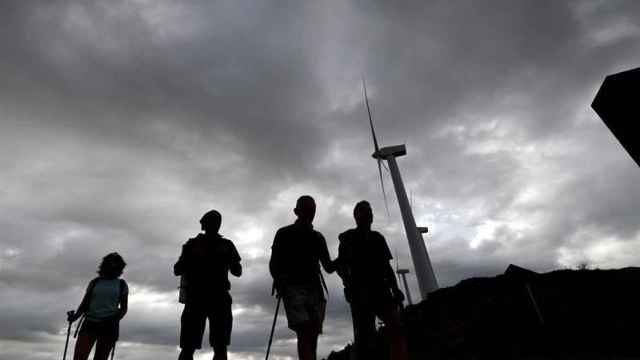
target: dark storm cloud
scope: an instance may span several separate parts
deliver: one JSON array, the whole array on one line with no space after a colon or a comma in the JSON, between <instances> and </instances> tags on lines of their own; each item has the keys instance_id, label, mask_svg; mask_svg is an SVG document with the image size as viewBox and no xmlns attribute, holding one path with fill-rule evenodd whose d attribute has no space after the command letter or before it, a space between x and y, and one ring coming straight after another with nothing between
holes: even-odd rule
<instances>
[{"instance_id":1,"label":"dark storm cloud","mask_svg":"<svg viewBox=\"0 0 640 360\"><path fill-rule=\"evenodd\" d=\"M177 280L170 271L182 243L199 231L198 217L212 207L223 212L223 233L235 241L244 260L245 276L233 280L236 321L232 350L247 358L263 351L274 305L267 265L271 241L276 228L292 221L291 209L299 193L312 193L319 205L316 227L324 233L333 256L337 255L337 234L352 225L351 208L361 198L373 201L376 228L384 232L401 266L409 266L409 256L390 180L386 174L390 214L385 214L361 94L360 75L366 75L377 131L384 145L407 143L408 156L398 160L419 223L431 227L426 241L441 285L451 285L469 276L494 276L512 262L542 271L586 261L596 266L624 266L639 259L610 249L634 249L640 228L634 217L640 204L635 185L640 181L637 169L588 106L604 75L640 64L640 5L631 1L495 1L487 4L453 1L254 4L240 1L3 2L0 6L0 110L1 226L0 273L3 357L35 350L43 354L58 351L64 311L75 306L102 256L117 249L129 264L124 274L132 286L132 309L125 322L122 355L129 359L174 357L179 309L175 301ZM322 350L325 354L351 340L349 315L338 278L328 276L331 293ZM292 334L281 319L274 353L293 356Z\"/></svg>"},{"instance_id":2,"label":"dark storm cloud","mask_svg":"<svg viewBox=\"0 0 640 360\"><path fill-rule=\"evenodd\" d=\"M282 161L292 165L287 171L304 168L309 159L299 157L317 152L323 138L313 120L319 111L324 95L315 78L308 52L313 36L299 21L282 24L273 21L274 16L305 18L304 7L288 6L277 10L247 7L245 16L253 20L247 23L228 20L225 10L204 3L198 4L196 10L190 9L181 17L159 24L157 28L144 17L145 5L128 2L105 3L63 2L30 9L8 10L4 13L12 17L8 33L29 34L19 41L8 39L4 43L13 44L7 51L13 54L7 65L13 86L6 88L20 105L42 99L39 112L47 114L47 119L103 136L109 135L131 141L140 141L136 129L143 131L148 120L158 118L181 122L186 127L205 134L220 132L242 138L243 144L251 146L249 158L255 167L264 162ZM166 40L159 37L165 26L173 26L178 33L182 21L193 22L192 26L202 31L187 39ZM203 16L201 12L213 13L213 18ZM135 137L129 140L132 129ZM171 6L169 2L158 6Z\"/></svg>"}]
</instances>

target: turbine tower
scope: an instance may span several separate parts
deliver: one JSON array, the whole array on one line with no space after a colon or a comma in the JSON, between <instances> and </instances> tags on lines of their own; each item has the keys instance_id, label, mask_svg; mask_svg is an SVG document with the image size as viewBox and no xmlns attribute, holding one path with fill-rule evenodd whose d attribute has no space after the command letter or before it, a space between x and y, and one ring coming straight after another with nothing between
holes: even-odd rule
<instances>
[{"instance_id":1,"label":"turbine tower","mask_svg":"<svg viewBox=\"0 0 640 360\"><path fill-rule=\"evenodd\" d=\"M426 299L429 293L438 289L438 284L431 263L422 235L427 229L423 227L419 228L417 227L396 160L396 157L406 155L406 148L404 144L379 148L373 124L364 78L363 79L363 88L366 108L368 113L370 126L375 150L371 156L377 160L379 173L383 194L386 203L386 198L382 176L381 163L384 159L388 163L398 202L404 225L412 259L422 299Z\"/></svg>"}]
</instances>

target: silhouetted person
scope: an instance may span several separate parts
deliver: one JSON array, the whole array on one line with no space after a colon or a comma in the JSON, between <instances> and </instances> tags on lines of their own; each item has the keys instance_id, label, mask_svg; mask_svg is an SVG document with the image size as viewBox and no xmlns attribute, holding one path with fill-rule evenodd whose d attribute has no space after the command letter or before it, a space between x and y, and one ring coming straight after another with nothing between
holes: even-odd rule
<instances>
[{"instance_id":1,"label":"silhouetted person","mask_svg":"<svg viewBox=\"0 0 640 360\"><path fill-rule=\"evenodd\" d=\"M322 326L325 314L326 300L324 296L319 262L329 274L334 271L325 240L321 233L313 229L312 222L315 216L316 206L314 199L310 196L306 195L298 198L294 212L298 218L294 224L280 228L277 232L273 242L270 263L270 271L274 281L274 285L283 301L289 327L297 334L297 347L300 360L315 360L317 347L318 336L322 331Z\"/></svg>"},{"instance_id":2,"label":"silhouetted person","mask_svg":"<svg viewBox=\"0 0 640 360\"><path fill-rule=\"evenodd\" d=\"M230 343L230 339L232 327L231 297L229 293L230 285L228 278L228 272L239 278L242 274L241 259L233 243L218 233L221 225L221 216L219 212L213 210L206 213L200 221L203 232L188 240L183 246L181 255L174 267L174 275L186 277L186 296L185 305L181 318L180 346L182 350L179 356L179 360L192 360L196 349L201 348L207 317L209 320L210 337L209 341L214 350L214 360L222 360L227 359L227 348Z\"/></svg>"},{"instance_id":3,"label":"silhouetted person","mask_svg":"<svg viewBox=\"0 0 640 360\"><path fill-rule=\"evenodd\" d=\"M98 271L99 276L91 280L80 304L75 312L69 312L68 321L73 322L79 318L85 316L80 329L74 352L74 360L86 360L95 344L96 348L93 360L106 360L119 337L119 322L126 314L128 307L128 285L123 279L119 279L126 264L121 256L114 251L103 258Z\"/></svg>"},{"instance_id":4,"label":"silhouetted person","mask_svg":"<svg viewBox=\"0 0 640 360\"><path fill-rule=\"evenodd\" d=\"M339 253L336 266L345 286L345 296L351 307L353 322L356 355L359 360L376 358L375 353L375 336L376 332L375 321L376 316L384 322L388 333L391 347L390 359L399 360L407 360L407 354L406 342L401 328L400 307L404 297L398 286L394 272L389 262L392 257L385 239L379 232L371 230L373 215L370 204L366 201L360 201L355 205L353 213L357 225L355 229L350 229L339 235Z\"/></svg>"}]
</instances>

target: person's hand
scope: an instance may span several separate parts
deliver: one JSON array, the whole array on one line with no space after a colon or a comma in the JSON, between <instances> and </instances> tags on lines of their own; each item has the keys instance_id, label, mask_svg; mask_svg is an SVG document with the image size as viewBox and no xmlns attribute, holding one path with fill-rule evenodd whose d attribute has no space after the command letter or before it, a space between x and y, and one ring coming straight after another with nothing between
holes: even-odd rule
<instances>
[{"instance_id":1,"label":"person's hand","mask_svg":"<svg viewBox=\"0 0 640 360\"><path fill-rule=\"evenodd\" d=\"M392 293L393 297L397 302L401 304L404 302L405 298L404 294L402 292L398 287L392 289Z\"/></svg>"},{"instance_id":2,"label":"person's hand","mask_svg":"<svg viewBox=\"0 0 640 360\"><path fill-rule=\"evenodd\" d=\"M324 269L327 271L327 273L331 274L336 271L337 268L335 260L329 260L328 265L327 263L327 268Z\"/></svg>"},{"instance_id":3,"label":"person's hand","mask_svg":"<svg viewBox=\"0 0 640 360\"><path fill-rule=\"evenodd\" d=\"M76 312L72 310L67 312L67 321L71 323L75 321L77 318L75 313Z\"/></svg>"},{"instance_id":4,"label":"person's hand","mask_svg":"<svg viewBox=\"0 0 640 360\"><path fill-rule=\"evenodd\" d=\"M349 288L345 287L344 290L344 294L345 298L348 303L351 303L351 290Z\"/></svg>"},{"instance_id":5,"label":"person's hand","mask_svg":"<svg viewBox=\"0 0 640 360\"><path fill-rule=\"evenodd\" d=\"M276 298L280 298L282 295L284 291L284 287L283 282L285 282L281 279L277 279L279 280L274 280L273 285L272 292L272 296L276 296Z\"/></svg>"}]
</instances>

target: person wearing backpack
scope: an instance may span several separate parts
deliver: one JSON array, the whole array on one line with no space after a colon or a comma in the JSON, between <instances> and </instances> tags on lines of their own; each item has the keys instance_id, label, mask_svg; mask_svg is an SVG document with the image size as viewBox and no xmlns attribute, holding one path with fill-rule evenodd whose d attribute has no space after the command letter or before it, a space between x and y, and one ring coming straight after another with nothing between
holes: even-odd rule
<instances>
[{"instance_id":1,"label":"person wearing backpack","mask_svg":"<svg viewBox=\"0 0 640 360\"><path fill-rule=\"evenodd\" d=\"M91 281L80 304L75 312L69 312L67 320L71 323L84 316L84 320L80 328L74 351L74 360L86 360L95 344L96 348L93 360L107 360L110 352L112 352L119 337L119 321L127 314L128 304L128 286L125 280L120 278L126 265L122 257L114 251L103 258L98 270L98 276Z\"/></svg>"},{"instance_id":2,"label":"person wearing backpack","mask_svg":"<svg viewBox=\"0 0 640 360\"><path fill-rule=\"evenodd\" d=\"M284 305L289 328L295 332L297 337L297 348L300 360L316 360L318 336L321 332L325 315L326 301L323 292L324 283L320 268L320 263L328 273L332 273L334 269L325 240L321 233L313 229L312 223L316 210L316 205L314 200L311 196L305 195L298 198L294 212L297 217L296 223L280 228L274 238L269 266L270 270L278 296L282 298Z\"/></svg>"},{"instance_id":3,"label":"person wearing backpack","mask_svg":"<svg viewBox=\"0 0 640 360\"><path fill-rule=\"evenodd\" d=\"M214 360L227 360L227 348L230 343L232 327L232 299L229 291L231 286L228 277L229 272L236 277L240 277L242 273L241 259L232 241L223 237L218 233L221 226L221 214L215 210L211 210L200 219L201 227L204 232L189 240L183 245L181 254L174 267L174 274L181 277L181 293L180 301L185 304L181 318L180 343L181 351L178 360L192 360L196 349L200 349L207 319L209 319L209 342L214 351Z\"/></svg>"},{"instance_id":4,"label":"person wearing backpack","mask_svg":"<svg viewBox=\"0 0 640 360\"><path fill-rule=\"evenodd\" d=\"M375 318L377 317L384 322L390 346L390 359L399 360L404 360L408 359L406 340L402 330L400 308L405 297L398 286L394 272L389 262L392 257L385 239L382 234L371 229L373 214L370 204L366 201L360 201L355 205L353 213L357 228L349 229L339 235L339 252L338 257L335 261L338 273L343 280L345 297L350 304L353 322L355 354L358 360L376 358L376 329Z\"/></svg>"}]
</instances>

